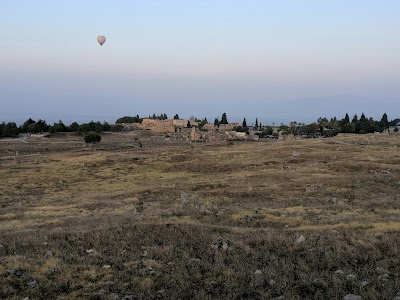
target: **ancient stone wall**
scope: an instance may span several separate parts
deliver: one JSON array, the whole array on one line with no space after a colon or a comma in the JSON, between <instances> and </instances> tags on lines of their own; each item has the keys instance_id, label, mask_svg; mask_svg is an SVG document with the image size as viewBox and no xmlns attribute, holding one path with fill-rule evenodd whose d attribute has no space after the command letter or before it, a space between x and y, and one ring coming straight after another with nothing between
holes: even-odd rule
<instances>
[{"instance_id":1,"label":"ancient stone wall","mask_svg":"<svg viewBox=\"0 0 400 300\"><path fill-rule=\"evenodd\" d=\"M144 130L149 130L154 132L167 133L171 133L175 132L175 127L173 123L173 120L159 120L147 119L143 119L143 121L140 125L140 123L136 124L136 128Z\"/></svg>"},{"instance_id":2,"label":"ancient stone wall","mask_svg":"<svg viewBox=\"0 0 400 300\"><path fill-rule=\"evenodd\" d=\"M240 123L230 123L228 124L221 124L218 129L218 130L222 132L226 131L230 131L234 129L236 127L240 126Z\"/></svg>"}]
</instances>

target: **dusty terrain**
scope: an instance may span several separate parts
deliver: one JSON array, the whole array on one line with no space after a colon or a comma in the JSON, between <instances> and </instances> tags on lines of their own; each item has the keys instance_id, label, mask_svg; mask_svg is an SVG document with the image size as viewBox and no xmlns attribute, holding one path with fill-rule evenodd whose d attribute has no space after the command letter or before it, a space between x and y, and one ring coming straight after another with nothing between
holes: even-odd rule
<instances>
[{"instance_id":1,"label":"dusty terrain","mask_svg":"<svg viewBox=\"0 0 400 300\"><path fill-rule=\"evenodd\" d=\"M277 142L224 142L212 144L164 141L163 137L143 132L131 132L126 134L104 134L101 143L89 147L84 144L82 136L70 135L55 136L48 139L0 140L0 298L18 299L172 299L342 299L348 294L358 295L365 299L394 299L400 292L400 138L389 136L350 136L325 139Z\"/></svg>"}]
</instances>

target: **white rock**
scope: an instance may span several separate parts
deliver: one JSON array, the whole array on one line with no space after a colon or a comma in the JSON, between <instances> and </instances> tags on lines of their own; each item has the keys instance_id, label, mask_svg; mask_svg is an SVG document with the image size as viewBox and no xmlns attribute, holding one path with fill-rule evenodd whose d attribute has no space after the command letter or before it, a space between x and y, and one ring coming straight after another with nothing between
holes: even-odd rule
<instances>
[{"instance_id":1,"label":"white rock","mask_svg":"<svg viewBox=\"0 0 400 300\"><path fill-rule=\"evenodd\" d=\"M350 274L346 276L346 280L347 280L351 281L349 280L355 280L356 279L356 275L352 274Z\"/></svg>"},{"instance_id":2,"label":"white rock","mask_svg":"<svg viewBox=\"0 0 400 300\"><path fill-rule=\"evenodd\" d=\"M103 268L108 269L112 267L109 265L103 265Z\"/></svg>"},{"instance_id":3,"label":"white rock","mask_svg":"<svg viewBox=\"0 0 400 300\"><path fill-rule=\"evenodd\" d=\"M339 269L335 271L334 274L337 275L344 275L344 272L341 270Z\"/></svg>"},{"instance_id":4,"label":"white rock","mask_svg":"<svg viewBox=\"0 0 400 300\"><path fill-rule=\"evenodd\" d=\"M270 287L271 286L274 286L275 284L275 282L272 278L269 282Z\"/></svg>"},{"instance_id":5,"label":"white rock","mask_svg":"<svg viewBox=\"0 0 400 300\"><path fill-rule=\"evenodd\" d=\"M255 275L261 275L262 273L262 271L260 270L256 270L255 273Z\"/></svg>"},{"instance_id":6,"label":"white rock","mask_svg":"<svg viewBox=\"0 0 400 300\"><path fill-rule=\"evenodd\" d=\"M89 253L89 254L94 252L94 250L93 249L89 249L85 251L88 253Z\"/></svg>"},{"instance_id":7,"label":"white rock","mask_svg":"<svg viewBox=\"0 0 400 300\"><path fill-rule=\"evenodd\" d=\"M296 239L295 243L297 244L304 243L306 239L305 238L303 235L301 235Z\"/></svg>"},{"instance_id":8,"label":"white rock","mask_svg":"<svg viewBox=\"0 0 400 300\"><path fill-rule=\"evenodd\" d=\"M345 296L344 295L343 300L362 300L362 297L357 295L351 294L349 294Z\"/></svg>"}]
</instances>

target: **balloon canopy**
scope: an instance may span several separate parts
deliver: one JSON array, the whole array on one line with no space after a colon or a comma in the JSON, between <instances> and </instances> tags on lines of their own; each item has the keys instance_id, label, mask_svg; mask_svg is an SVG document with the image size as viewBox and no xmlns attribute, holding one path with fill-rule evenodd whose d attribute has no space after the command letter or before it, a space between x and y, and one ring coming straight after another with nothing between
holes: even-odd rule
<instances>
[{"instance_id":1,"label":"balloon canopy","mask_svg":"<svg viewBox=\"0 0 400 300\"><path fill-rule=\"evenodd\" d=\"M106 39L104 36L98 36L97 39L98 42L101 46L105 43Z\"/></svg>"}]
</instances>

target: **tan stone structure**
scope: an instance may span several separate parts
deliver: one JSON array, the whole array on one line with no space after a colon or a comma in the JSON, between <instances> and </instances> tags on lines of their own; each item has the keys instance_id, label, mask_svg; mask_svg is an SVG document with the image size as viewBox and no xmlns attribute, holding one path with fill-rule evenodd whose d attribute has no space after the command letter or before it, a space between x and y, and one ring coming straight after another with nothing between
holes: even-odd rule
<instances>
[{"instance_id":1,"label":"tan stone structure","mask_svg":"<svg viewBox=\"0 0 400 300\"><path fill-rule=\"evenodd\" d=\"M221 124L218 129L218 131L222 132L226 131L230 131L232 130L236 127L240 126L240 123L230 123L228 124Z\"/></svg>"},{"instance_id":2,"label":"tan stone structure","mask_svg":"<svg viewBox=\"0 0 400 300\"><path fill-rule=\"evenodd\" d=\"M173 120L159 120L147 119L143 119L143 122L141 123L136 124L136 128L144 130L149 130L154 132L167 133L171 133L175 132L175 127L173 123Z\"/></svg>"}]
</instances>

